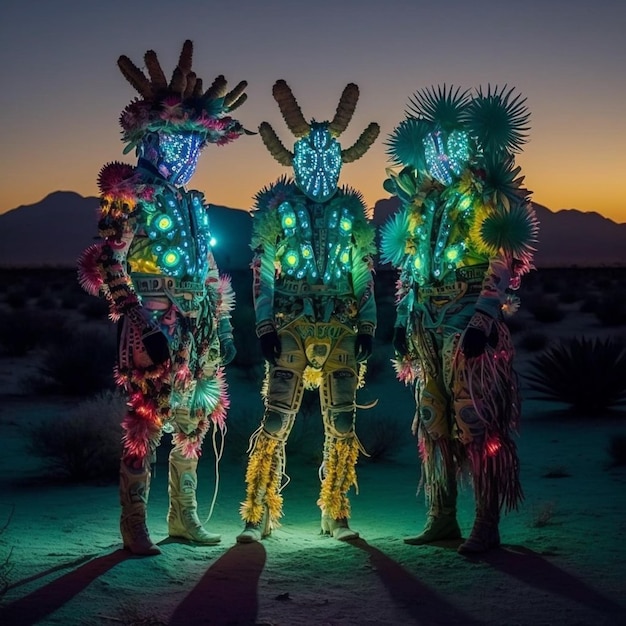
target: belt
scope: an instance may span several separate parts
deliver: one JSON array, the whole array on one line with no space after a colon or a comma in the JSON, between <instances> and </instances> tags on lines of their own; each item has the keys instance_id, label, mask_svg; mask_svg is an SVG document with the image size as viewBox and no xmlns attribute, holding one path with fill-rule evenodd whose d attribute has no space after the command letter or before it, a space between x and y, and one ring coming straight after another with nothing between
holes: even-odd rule
<instances>
[{"instance_id":1,"label":"belt","mask_svg":"<svg viewBox=\"0 0 626 626\"><path fill-rule=\"evenodd\" d=\"M198 295L204 295L205 291L205 285L201 282L186 280L182 280L174 277L164 276L148 275L144 276L133 274L132 279L135 289L141 296L157 296L167 294L182 296L187 294L191 296Z\"/></svg>"}]
</instances>

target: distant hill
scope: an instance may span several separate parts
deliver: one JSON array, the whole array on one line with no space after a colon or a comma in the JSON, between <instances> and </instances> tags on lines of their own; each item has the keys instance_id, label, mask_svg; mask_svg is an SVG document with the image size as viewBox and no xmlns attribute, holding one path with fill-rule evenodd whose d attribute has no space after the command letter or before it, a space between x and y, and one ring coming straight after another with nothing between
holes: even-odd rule
<instances>
[{"instance_id":1,"label":"distant hill","mask_svg":"<svg viewBox=\"0 0 626 626\"><path fill-rule=\"evenodd\" d=\"M59 191L51 194L36 204L18 207L0 216L0 267L73 267L82 250L92 243L96 235L96 216L99 200L95 197L83 197L73 192ZM567 267L574 266L589 267L626 265L626 224L619 224L594 212L583 212L573 209L554 212L543 206L535 204L540 224L540 238L536 260L537 267ZM210 214L212 229L218 241L214 251L218 264L224 272L245 269L249 266L252 254L249 247L252 219L248 212L221 206L211 205ZM381 226L397 208L397 200L389 198L380 200L374 206L374 223Z\"/></svg>"},{"instance_id":2,"label":"distant hill","mask_svg":"<svg viewBox=\"0 0 626 626\"><path fill-rule=\"evenodd\" d=\"M534 206L540 223L539 238L535 260L536 267L575 267L626 266L626 224L619 224L595 212L584 212L574 209L568 209L554 212L544 206L535 203ZM378 200L374 208L374 222L379 226L385 223L389 216L397 210L398 200L394 198Z\"/></svg>"},{"instance_id":3,"label":"distant hill","mask_svg":"<svg viewBox=\"0 0 626 626\"><path fill-rule=\"evenodd\" d=\"M0 267L73 267L82 251L97 239L97 211L100 200L96 197L83 197L73 192L58 191L49 195L37 204L22 206L0 215ZM247 212L211 204L210 213L211 226L217 241L214 252L219 267L224 271L248 268L252 254L249 247L252 219Z\"/></svg>"}]
</instances>

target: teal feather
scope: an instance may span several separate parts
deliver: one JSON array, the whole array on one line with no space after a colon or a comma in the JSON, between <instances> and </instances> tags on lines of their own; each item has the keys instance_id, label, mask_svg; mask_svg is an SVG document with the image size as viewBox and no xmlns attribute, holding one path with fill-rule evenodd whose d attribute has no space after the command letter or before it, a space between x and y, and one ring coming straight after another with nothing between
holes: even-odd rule
<instances>
[{"instance_id":1,"label":"teal feather","mask_svg":"<svg viewBox=\"0 0 626 626\"><path fill-rule=\"evenodd\" d=\"M491 152L498 154L504 152L515 153L521 151L521 147L527 140L529 128L528 123L530 114L525 104L527 98L522 98L520 94L513 96L514 88L508 90L506 85L501 88L488 86L486 93L480 87L477 94L471 101L467 109L467 126L471 133L479 142L483 150L487 153Z\"/></svg>"},{"instance_id":2,"label":"teal feather","mask_svg":"<svg viewBox=\"0 0 626 626\"><path fill-rule=\"evenodd\" d=\"M508 210L501 207L486 218L481 227L481 237L488 246L495 250L501 249L510 254L515 258L522 260L528 260L532 258L537 241L538 229L538 221L531 204L523 200L512 205Z\"/></svg>"},{"instance_id":3,"label":"teal feather","mask_svg":"<svg viewBox=\"0 0 626 626\"><path fill-rule=\"evenodd\" d=\"M386 152L393 164L405 166L409 166L419 171L424 171L426 168L424 153L423 139L432 129L431 125L426 121L412 117L409 117L401 122L394 130L388 138L386 142Z\"/></svg>"},{"instance_id":4,"label":"teal feather","mask_svg":"<svg viewBox=\"0 0 626 626\"><path fill-rule=\"evenodd\" d=\"M409 216L407 211L401 211L392 216L383 226L381 232L381 261L384 263L389 263L396 267L400 266L406 254L406 243L410 235L409 230Z\"/></svg>"},{"instance_id":5,"label":"teal feather","mask_svg":"<svg viewBox=\"0 0 626 626\"><path fill-rule=\"evenodd\" d=\"M470 102L470 90L463 90L459 87L450 86L449 90L445 85L423 89L415 93L410 99L409 113L422 118L446 131L457 129L462 126L467 108Z\"/></svg>"}]
</instances>

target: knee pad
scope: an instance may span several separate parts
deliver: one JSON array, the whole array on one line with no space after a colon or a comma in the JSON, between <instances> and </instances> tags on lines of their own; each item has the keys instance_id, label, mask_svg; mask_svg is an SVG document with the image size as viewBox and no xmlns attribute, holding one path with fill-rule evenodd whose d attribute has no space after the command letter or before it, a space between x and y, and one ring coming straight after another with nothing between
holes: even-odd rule
<instances>
[{"instance_id":1,"label":"knee pad","mask_svg":"<svg viewBox=\"0 0 626 626\"><path fill-rule=\"evenodd\" d=\"M263 422L263 428L267 434L274 438L286 440L292 428L295 418L295 414L283 412L273 407L268 407L265 414Z\"/></svg>"},{"instance_id":2,"label":"knee pad","mask_svg":"<svg viewBox=\"0 0 626 626\"><path fill-rule=\"evenodd\" d=\"M333 428L338 434L343 435L348 434L354 430L355 414L355 405L349 405L351 406L335 407L329 410L329 418Z\"/></svg>"}]
</instances>

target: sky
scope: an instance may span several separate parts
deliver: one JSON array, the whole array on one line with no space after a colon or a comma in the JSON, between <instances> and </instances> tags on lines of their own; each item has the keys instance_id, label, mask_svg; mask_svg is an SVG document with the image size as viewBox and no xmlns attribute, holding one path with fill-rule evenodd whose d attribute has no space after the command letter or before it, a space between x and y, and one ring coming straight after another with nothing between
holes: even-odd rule
<instances>
[{"instance_id":1,"label":"sky","mask_svg":"<svg viewBox=\"0 0 626 626\"><path fill-rule=\"evenodd\" d=\"M155 49L167 75L171 74L185 38L194 41L194 71L208 84L220 73L233 85L247 79L248 100L236 113L246 128L255 131L263 120L271 124L287 148L294 144L270 91L277 78L288 81L307 119L332 119L343 87L350 82L358 83L361 96L352 122L339 141L348 148L371 121L379 122L382 134L364 158L343 167L340 182L360 190L369 206L388 195L381 187L389 164L384 141L403 118L411 95L422 89L441 84L472 88L489 85L513 86L526 97L531 116L531 134L518 161L535 201L555 211L570 208L599 213L620 223L626 222L626 206L622 192L626 160L626 36L626 3L613 0L489 0L428 2L416 0L238 0L113 0L86 2L82 0L3 0L0 32L0 213L39 201L54 190L75 191L84 196L97 195L97 174L106 162L118 160L134 163L133 155L123 155L118 120L120 112L137 94L118 71L117 58L124 53L141 67L146 50ZM204 192L209 203L243 209L251 208L256 192L290 170L272 159L258 135L246 136L227 146L208 146L190 186Z\"/></svg>"}]
</instances>

